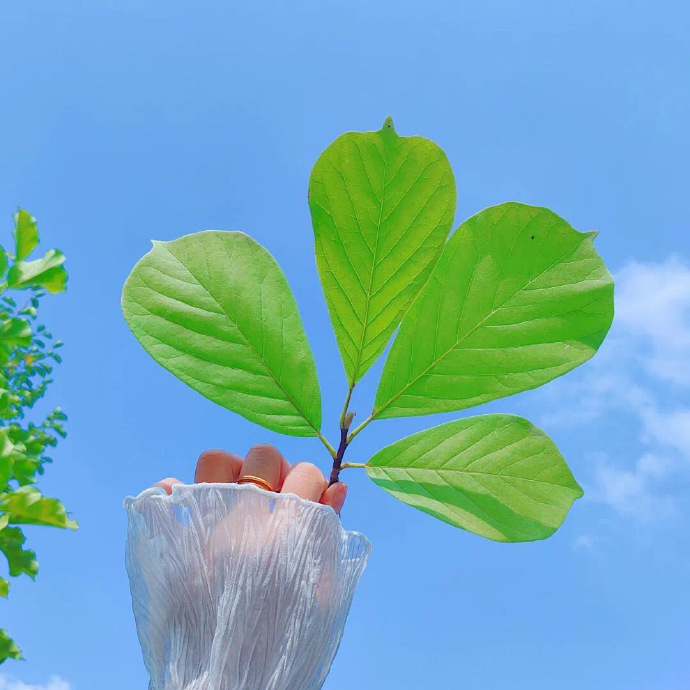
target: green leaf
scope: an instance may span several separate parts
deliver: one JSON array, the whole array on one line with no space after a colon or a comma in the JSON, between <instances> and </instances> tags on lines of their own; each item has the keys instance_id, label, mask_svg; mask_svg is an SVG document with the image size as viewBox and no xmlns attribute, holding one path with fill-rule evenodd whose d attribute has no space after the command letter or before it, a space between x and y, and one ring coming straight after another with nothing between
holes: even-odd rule
<instances>
[{"instance_id":1,"label":"green leaf","mask_svg":"<svg viewBox=\"0 0 690 690\"><path fill-rule=\"evenodd\" d=\"M14 456L13 458L14 446L9 436L8 428L0 428L0 491L4 491L6 486L13 477ZM3 527L0 522L0 529Z\"/></svg>"},{"instance_id":2,"label":"green leaf","mask_svg":"<svg viewBox=\"0 0 690 690\"><path fill-rule=\"evenodd\" d=\"M7 350L13 349L16 347L26 347L31 344L32 330L29 322L23 319L13 317L2 321L0 324L0 345Z\"/></svg>"},{"instance_id":3,"label":"green leaf","mask_svg":"<svg viewBox=\"0 0 690 690\"><path fill-rule=\"evenodd\" d=\"M185 236L172 242L154 242L153 249L136 264L123 289L122 306L126 321L136 337L155 360L190 386L215 402L271 430L297 436L316 436L321 425L321 401L315 365L295 301L285 277L276 261L263 247L242 232L207 231Z\"/></svg>"},{"instance_id":4,"label":"green leaf","mask_svg":"<svg viewBox=\"0 0 690 690\"><path fill-rule=\"evenodd\" d=\"M389 117L378 132L344 134L333 142L319 157L312 172L309 185L309 202L314 230L317 265L330 315L350 385L354 385L381 354L408 307L427 279L439 256L453 222L456 200L455 182L450 165L443 151L435 143L420 137L399 137Z\"/></svg>"},{"instance_id":5,"label":"green leaf","mask_svg":"<svg viewBox=\"0 0 690 690\"><path fill-rule=\"evenodd\" d=\"M17 261L21 261L30 255L33 250L39 245L39 235L36 221L34 217L25 210L21 209L14 215L15 225L14 235L15 239L15 257Z\"/></svg>"},{"instance_id":6,"label":"green leaf","mask_svg":"<svg viewBox=\"0 0 690 690\"><path fill-rule=\"evenodd\" d=\"M8 259L7 254L4 248L0 244L0 280L4 276L7 270L8 266ZM4 289L0 286L0 293Z\"/></svg>"},{"instance_id":7,"label":"green leaf","mask_svg":"<svg viewBox=\"0 0 690 690\"><path fill-rule=\"evenodd\" d=\"M6 375L9 371L6 367L6 364L17 347L27 347L31 345L32 335L32 331L30 323L23 319L12 317L0 321L0 364L3 368L2 377L2 387L4 388L7 382Z\"/></svg>"},{"instance_id":8,"label":"green leaf","mask_svg":"<svg viewBox=\"0 0 690 690\"><path fill-rule=\"evenodd\" d=\"M15 457L11 458L13 478L18 482L19 486L23 486L35 483L41 466L41 458L29 457L24 454L17 453Z\"/></svg>"},{"instance_id":9,"label":"green leaf","mask_svg":"<svg viewBox=\"0 0 690 690\"><path fill-rule=\"evenodd\" d=\"M10 524L34 524L73 529L77 529L77 523L68 518L64 505L57 499L44 497L38 490L30 486L24 486L14 491L0 496L0 509L10 514Z\"/></svg>"},{"instance_id":10,"label":"green leaf","mask_svg":"<svg viewBox=\"0 0 690 690\"><path fill-rule=\"evenodd\" d=\"M545 433L523 418L504 414L492 414L453 421L412 435L381 450L367 463L366 470L372 480L398 499L453 525L496 541L511 542L529 541L547 538L558 529L574 501L582 496L582 492L557 448Z\"/></svg>"},{"instance_id":11,"label":"green leaf","mask_svg":"<svg viewBox=\"0 0 690 690\"><path fill-rule=\"evenodd\" d=\"M53 293L64 291L67 280L67 273L62 265L66 257L58 250L52 249L47 251L43 258L32 261L17 261L8 271L8 287L13 288L42 287Z\"/></svg>"},{"instance_id":12,"label":"green leaf","mask_svg":"<svg viewBox=\"0 0 690 690\"><path fill-rule=\"evenodd\" d=\"M14 577L25 574L34 579L38 571L38 563L36 560L36 554L31 550L22 548L25 542L25 536L20 528L16 527L6 527L0 531L0 549L6 556L8 562L10 575Z\"/></svg>"},{"instance_id":13,"label":"green leaf","mask_svg":"<svg viewBox=\"0 0 690 690\"><path fill-rule=\"evenodd\" d=\"M484 210L463 223L449 240L431 278L406 315L386 361L376 397L373 416L379 418L426 414L459 410L539 386L575 368L594 355L610 327L613 316L613 280L592 244L596 233L580 233L548 209L509 203Z\"/></svg>"},{"instance_id":14,"label":"green leaf","mask_svg":"<svg viewBox=\"0 0 690 690\"><path fill-rule=\"evenodd\" d=\"M0 597L6 598L8 597L9 591L10 586L8 581L0 577Z\"/></svg>"},{"instance_id":15,"label":"green leaf","mask_svg":"<svg viewBox=\"0 0 690 690\"><path fill-rule=\"evenodd\" d=\"M21 660L23 659L20 649L5 630L0 629L0 663L2 663L8 659Z\"/></svg>"}]
</instances>

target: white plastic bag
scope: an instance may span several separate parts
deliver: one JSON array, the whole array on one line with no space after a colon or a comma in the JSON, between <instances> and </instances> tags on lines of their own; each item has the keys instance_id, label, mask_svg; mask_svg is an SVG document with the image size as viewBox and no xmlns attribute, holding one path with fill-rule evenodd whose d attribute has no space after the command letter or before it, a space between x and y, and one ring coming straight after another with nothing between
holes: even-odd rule
<instances>
[{"instance_id":1,"label":"white plastic bag","mask_svg":"<svg viewBox=\"0 0 690 690\"><path fill-rule=\"evenodd\" d=\"M149 690L317 690L321 688L337 650L354 591L370 554L370 544L362 534L344 531L333 509L291 495L270 493L249 484L174 485L170 497L162 488L153 488L124 501L129 520L126 561L138 634L150 680Z\"/></svg>"}]
</instances>

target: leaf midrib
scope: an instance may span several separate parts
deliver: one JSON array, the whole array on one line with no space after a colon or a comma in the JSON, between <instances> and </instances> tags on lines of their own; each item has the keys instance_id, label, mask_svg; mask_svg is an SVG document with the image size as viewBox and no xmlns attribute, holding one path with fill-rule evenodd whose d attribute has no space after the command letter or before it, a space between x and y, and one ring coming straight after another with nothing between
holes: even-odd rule
<instances>
[{"instance_id":1,"label":"leaf midrib","mask_svg":"<svg viewBox=\"0 0 690 690\"><path fill-rule=\"evenodd\" d=\"M508 302L518 294L556 265L578 249L584 241L588 239L589 235L585 234L580 241L564 254L513 293L506 298L502 303L495 307L472 328L459 339L447 350L442 355L437 358L426 368L411 380L396 394L387 400L385 404L379 408L372 411L371 417L376 418L382 411L386 409L396 400L454 350L468 337L479 328ZM417 299L422 299L424 292L420 292ZM463 305L463 310L468 298L466 296Z\"/></svg>"},{"instance_id":2,"label":"leaf midrib","mask_svg":"<svg viewBox=\"0 0 690 690\"><path fill-rule=\"evenodd\" d=\"M522 539L522 535L526 534L524 530L514 531L509 521L488 512L474 500L470 494L459 490L443 480L446 485L460 494L473 506L474 510L458 505L445 503L438 498L423 484L417 484L431 501L448 509L457 517L458 522L452 522L442 515L442 511L436 511L431 514L472 533L482 536L487 536L477 529L470 525L472 521L467 519L465 513L480 521L484 525L503 537L501 540L494 536L488 537L498 541L514 541L513 535L517 534L518 541ZM402 494L401 500L405 501L406 492L395 478L389 476L388 479L398 487L398 492ZM549 529L542 520L536 522Z\"/></svg>"},{"instance_id":3,"label":"leaf midrib","mask_svg":"<svg viewBox=\"0 0 690 690\"><path fill-rule=\"evenodd\" d=\"M385 465L368 465L372 469L379 469L383 471L387 469L402 471L409 473L415 472L420 473L428 472L438 474L442 472L483 476L504 480L511 479L534 483L551 487L557 487L571 492L580 495L580 491L573 488L552 482L529 478L475 470L468 470L425 468ZM462 488L452 487L456 490L462 493Z\"/></svg>"},{"instance_id":4,"label":"leaf midrib","mask_svg":"<svg viewBox=\"0 0 690 690\"><path fill-rule=\"evenodd\" d=\"M357 358L356 363L353 369L352 380L349 382L351 387L356 384L362 361L365 339L369 324L368 321L372 295L373 278L377 267L377 256L380 242L382 217L385 201L386 183L386 174L388 159L388 151L389 137L383 137L384 143L383 170L383 185L381 193L380 202L379 217L376 226L376 237L369 280L369 284L366 294L366 302L363 326L360 339L360 343L357 350ZM359 146L356 147L363 163L363 157Z\"/></svg>"},{"instance_id":5,"label":"leaf midrib","mask_svg":"<svg viewBox=\"0 0 690 690\"><path fill-rule=\"evenodd\" d=\"M302 409L296 402L293 397L285 388L265 361L263 357L256 349L244 333L237 322L230 315L224 307L218 300L187 266L184 265L180 260L165 244L161 243L161 247L181 266L212 299L216 303L223 313L235 327L248 347L255 355L270 375L276 384L296 410L309 426L318 435L319 431L308 418Z\"/></svg>"}]
</instances>

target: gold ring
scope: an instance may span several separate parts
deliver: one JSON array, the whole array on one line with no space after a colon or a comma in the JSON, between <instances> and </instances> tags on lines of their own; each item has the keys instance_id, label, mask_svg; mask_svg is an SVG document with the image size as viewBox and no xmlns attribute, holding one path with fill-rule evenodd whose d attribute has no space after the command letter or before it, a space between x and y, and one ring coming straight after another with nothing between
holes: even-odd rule
<instances>
[{"instance_id":1,"label":"gold ring","mask_svg":"<svg viewBox=\"0 0 690 690\"><path fill-rule=\"evenodd\" d=\"M237 481L238 484L251 483L267 491L271 492L275 492L275 491L268 482L264 479L260 477L251 475L245 475L240 477Z\"/></svg>"}]
</instances>

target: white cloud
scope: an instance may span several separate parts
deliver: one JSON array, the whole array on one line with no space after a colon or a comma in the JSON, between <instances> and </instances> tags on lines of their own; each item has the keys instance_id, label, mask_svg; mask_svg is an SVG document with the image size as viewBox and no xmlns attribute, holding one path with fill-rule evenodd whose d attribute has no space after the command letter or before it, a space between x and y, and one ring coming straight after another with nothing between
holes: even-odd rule
<instances>
[{"instance_id":1,"label":"white cloud","mask_svg":"<svg viewBox=\"0 0 690 690\"><path fill-rule=\"evenodd\" d=\"M577 550L581 550L590 551L594 548L596 540L592 535L584 534L579 536L575 539L573 543L573 547Z\"/></svg>"},{"instance_id":2,"label":"white cloud","mask_svg":"<svg viewBox=\"0 0 690 690\"><path fill-rule=\"evenodd\" d=\"M639 338L642 351L640 355L649 372L675 384L690 385L690 367L688 363L690 352L690 268L677 257L672 257L662 264L645 264L634 262L625 267L616 277L616 324L629 334Z\"/></svg>"},{"instance_id":3,"label":"white cloud","mask_svg":"<svg viewBox=\"0 0 690 690\"><path fill-rule=\"evenodd\" d=\"M57 676L52 676L46 684L28 684L4 674L0 674L0 690L72 690L72 686L66 681Z\"/></svg>"},{"instance_id":4,"label":"white cloud","mask_svg":"<svg viewBox=\"0 0 690 690\"><path fill-rule=\"evenodd\" d=\"M644 416L645 428L654 441L662 445L668 446L680 452L683 457L690 461L690 409L684 408L662 411L657 408L646 409Z\"/></svg>"},{"instance_id":5,"label":"white cloud","mask_svg":"<svg viewBox=\"0 0 690 690\"><path fill-rule=\"evenodd\" d=\"M621 515L634 517L641 520L650 521L672 516L676 511L676 505L672 497L658 493L654 484L666 476L669 461L647 452L639 458L632 469L621 469L611 463L602 463L595 469L595 480L591 499L609 505Z\"/></svg>"},{"instance_id":6,"label":"white cloud","mask_svg":"<svg viewBox=\"0 0 690 690\"><path fill-rule=\"evenodd\" d=\"M690 471L690 267L676 256L662 263L631 263L616 275L616 315L611 332L597 355L580 375L572 375L543 390L549 406L541 422L548 427L554 425L595 429L600 424L610 429L612 425L625 431L614 444L621 447L620 453L599 454L589 484L589 498L607 505L620 514L647 521L672 515L677 511L672 496L672 481L678 472ZM638 450L630 455L631 440Z\"/></svg>"},{"instance_id":7,"label":"white cloud","mask_svg":"<svg viewBox=\"0 0 690 690\"><path fill-rule=\"evenodd\" d=\"M650 453L646 453L637 461L637 471L643 475L649 477L662 477L675 467L675 463L667 457L659 456Z\"/></svg>"}]
</instances>

